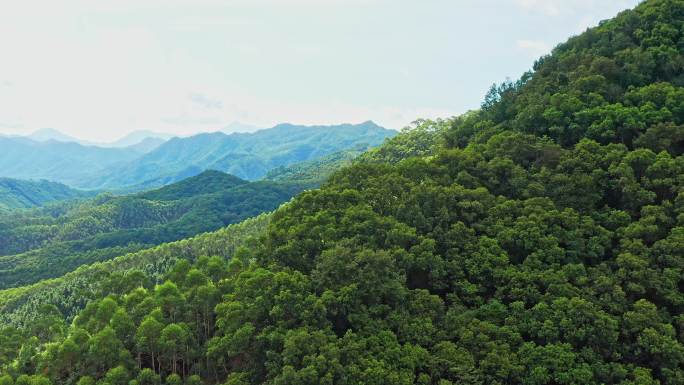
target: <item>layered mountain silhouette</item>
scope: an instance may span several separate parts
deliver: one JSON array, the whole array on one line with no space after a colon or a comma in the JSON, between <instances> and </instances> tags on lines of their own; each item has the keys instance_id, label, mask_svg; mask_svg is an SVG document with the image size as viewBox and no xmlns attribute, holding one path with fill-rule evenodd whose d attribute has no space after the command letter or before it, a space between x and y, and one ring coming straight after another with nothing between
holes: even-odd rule
<instances>
[{"instance_id":1,"label":"layered mountain silhouette","mask_svg":"<svg viewBox=\"0 0 684 385\"><path fill-rule=\"evenodd\" d=\"M183 138L175 137L167 140L164 135L151 132L140 132L124 138L108 147L85 145L81 143L61 141L57 131L44 131L40 136L43 141L22 137L0 137L0 176L23 179L47 179L83 189L101 189L133 191L162 186L200 173L209 169L223 171L248 180L259 179L272 169L318 158L343 150L351 148L378 146L387 138L395 135L396 131L385 129L370 121L359 124L346 124L330 126L307 126L284 124L251 133L238 133L226 134L222 132L206 133Z\"/></svg>"}]
</instances>

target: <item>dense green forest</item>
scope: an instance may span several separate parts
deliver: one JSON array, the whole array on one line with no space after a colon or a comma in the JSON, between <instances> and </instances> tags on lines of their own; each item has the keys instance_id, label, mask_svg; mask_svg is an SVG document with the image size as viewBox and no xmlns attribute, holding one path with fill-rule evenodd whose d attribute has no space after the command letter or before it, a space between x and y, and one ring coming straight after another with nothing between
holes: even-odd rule
<instances>
[{"instance_id":1,"label":"dense green forest","mask_svg":"<svg viewBox=\"0 0 684 385\"><path fill-rule=\"evenodd\" d=\"M74 319L49 303L36 309L21 325L6 327L0 334L1 385L76 384L80 385L225 384L432 384L684 384L684 13L683 0L649 0L556 47L517 81L491 87L480 110L446 121L423 121L332 175L321 188L304 192L274 212L263 235L229 255L211 252L190 261L181 259L158 284L148 274L131 271L98 285L97 294Z\"/></svg>"},{"instance_id":2,"label":"dense green forest","mask_svg":"<svg viewBox=\"0 0 684 385\"><path fill-rule=\"evenodd\" d=\"M274 209L310 185L301 181L275 182L268 181L248 182L231 175L216 171L206 171L199 175L159 189L127 196L114 196L110 194L101 194L91 200L74 202L65 202L34 210L24 211L15 211L0 215L0 289L28 284L47 278L57 277L82 265L105 260L163 243L190 237L203 232L212 231Z\"/></svg>"},{"instance_id":3,"label":"dense green forest","mask_svg":"<svg viewBox=\"0 0 684 385\"><path fill-rule=\"evenodd\" d=\"M88 197L94 195L94 193L76 190L62 184L43 180L39 181L31 181L19 180L8 178L0 178L0 210L7 210L11 209L40 207L53 202Z\"/></svg>"},{"instance_id":4,"label":"dense green forest","mask_svg":"<svg viewBox=\"0 0 684 385\"><path fill-rule=\"evenodd\" d=\"M27 324L40 305L48 303L56 305L61 313L70 319L96 294L100 292L99 286L103 278L113 273L130 274L144 272L153 283L159 281L175 262L181 259L194 260L201 256L212 255L227 258L232 256L238 245L246 245L247 239L259 237L265 229L270 215L263 214L217 231L200 235L193 238L164 244L124 255L106 262L84 265L73 272L58 278L40 281L34 284L11 289L0 290L0 321L17 326ZM298 163L289 167L281 167L268 173L266 180L294 183L308 187L318 186L331 174L357 157L367 148L365 146L335 153L320 159ZM148 200L165 201L182 199L214 192L224 189L227 184L242 184L247 183L237 177L210 170L202 174L162 188L138 194L137 196ZM42 211L43 216L48 211L60 216L59 205ZM62 208L73 206L72 202L62 204ZM123 253L127 250L115 249L115 252ZM119 279L120 275L112 275L112 279ZM412 135L421 130L411 129Z\"/></svg>"},{"instance_id":5,"label":"dense green forest","mask_svg":"<svg viewBox=\"0 0 684 385\"><path fill-rule=\"evenodd\" d=\"M165 274L180 260L194 261L204 256L218 256L229 259L240 247L247 247L264 233L271 215L264 213L239 223L230 225L213 232L204 233L191 238L164 244L117 257L108 261L85 265L58 278L43 280L34 284L10 289L0 290L0 324L24 327L31 324L39 308L45 304L55 305L68 322L91 300L97 298L112 285L122 284L145 273L145 283L150 284L161 282Z\"/></svg>"}]
</instances>

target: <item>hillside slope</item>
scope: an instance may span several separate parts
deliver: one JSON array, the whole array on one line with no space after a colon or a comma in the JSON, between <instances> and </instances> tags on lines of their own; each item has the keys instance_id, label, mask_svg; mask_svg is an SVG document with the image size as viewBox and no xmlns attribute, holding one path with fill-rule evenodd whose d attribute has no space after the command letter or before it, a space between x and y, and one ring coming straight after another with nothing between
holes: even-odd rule
<instances>
[{"instance_id":1,"label":"hillside slope","mask_svg":"<svg viewBox=\"0 0 684 385\"><path fill-rule=\"evenodd\" d=\"M336 152L318 159L295 163L289 166L281 166L271 170L264 176L263 180L280 181L295 180L304 181L308 181L314 184L320 184L329 178L332 173L349 164L356 158L367 150L367 146L361 146L352 149Z\"/></svg>"},{"instance_id":2,"label":"hillside slope","mask_svg":"<svg viewBox=\"0 0 684 385\"><path fill-rule=\"evenodd\" d=\"M133 195L119 197L103 194L91 200L74 204L70 203L35 211L10 213L0 217L0 289L28 284L47 278L57 277L82 265L110 259L114 257L163 243L190 237L203 232L212 231L274 209L308 186L304 183L276 182L248 182L227 174L215 171L209 171L160 189Z\"/></svg>"},{"instance_id":3,"label":"hillside slope","mask_svg":"<svg viewBox=\"0 0 684 385\"><path fill-rule=\"evenodd\" d=\"M60 312L70 319L90 300L95 298L103 290L102 285L108 281L103 279L111 274L113 279L144 272L154 282L161 280L177 261L186 260L193 261L200 257L210 255L230 258L239 246L244 246L248 240L264 234L271 214L261 214L244 221L213 232L202 234L189 239L164 244L117 257L108 261L81 265L75 270L57 278L43 280L36 283L0 291L0 321L13 325L27 325L41 305L50 304L57 306ZM171 201L205 194L250 183L236 177L216 171L207 171L197 176L159 189L137 194L138 197L159 201ZM275 181L306 186L317 186L334 171L342 167L343 163L337 162L352 154L345 152L326 160L305 162L305 167L295 169L303 172L275 174ZM114 249L112 253L126 254L127 249ZM64 215L59 212L47 211L55 215Z\"/></svg>"},{"instance_id":4,"label":"hillside slope","mask_svg":"<svg viewBox=\"0 0 684 385\"><path fill-rule=\"evenodd\" d=\"M234 255L230 262L180 264L155 288L134 282L123 290L105 291L76 317L68 330L57 308L43 307L26 331L4 330L4 371L25 381L64 383L177 383L236 384L684 384L684 178L682 98L684 94L684 3L680 0L649 0L557 47L517 82L494 87L479 111L453 119L450 128L409 132L334 175L321 189L306 191L276 211L261 242Z\"/></svg>"},{"instance_id":5,"label":"hillside slope","mask_svg":"<svg viewBox=\"0 0 684 385\"><path fill-rule=\"evenodd\" d=\"M123 287L144 272L146 279L150 284L160 282L178 261L185 260L193 262L202 257L217 256L226 259L230 258L242 247L246 247L265 232L270 219L270 214L261 214L237 224L233 224L213 232L205 233L187 239L163 244L150 248L119 256L111 260L83 266L58 278L43 280L34 284L0 291L0 324L26 327L30 324L42 306L49 304L56 306L69 321L90 301L112 289L110 285L118 284Z\"/></svg>"}]
</instances>

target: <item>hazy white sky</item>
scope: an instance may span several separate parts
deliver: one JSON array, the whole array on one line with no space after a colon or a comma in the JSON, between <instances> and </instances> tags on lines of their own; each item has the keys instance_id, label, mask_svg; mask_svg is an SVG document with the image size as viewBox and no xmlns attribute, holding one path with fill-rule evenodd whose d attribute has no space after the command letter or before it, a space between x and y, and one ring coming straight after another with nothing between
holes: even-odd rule
<instances>
[{"instance_id":1,"label":"hazy white sky","mask_svg":"<svg viewBox=\"0 0 684 385\"><path fill-rule=\"evenodd\" d=\"M489 86L508 77L514 79L531 67L534 60L557 44L621 10L635 6L639 0L223 0L42 0L0 1L0 133L26 133L48 126L87 140L111 140L139 128L185 135L202 131L215 131L235 121L266 127L281 122L327 124L370 120L391 128L400 128L419 117L446 117L477 107Z\"/></svg>"}]
</instances>

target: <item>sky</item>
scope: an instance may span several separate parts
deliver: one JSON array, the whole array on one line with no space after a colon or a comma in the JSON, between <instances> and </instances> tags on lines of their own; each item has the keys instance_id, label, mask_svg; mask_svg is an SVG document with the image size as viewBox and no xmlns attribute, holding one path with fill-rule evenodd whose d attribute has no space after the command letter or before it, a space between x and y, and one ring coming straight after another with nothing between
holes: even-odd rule
<instances>
[{"instance_id":1,"label":"sky","mask_svg":"<svg viewBox=\"0 0 684 385\"><path fill-rule=\"evenodd\" d=\"M283 122L299 124L333 124L371 120L385 127L399 129L418 118L450 117L478 107L491 83L517 78L557 44L636 4L638 0L129 0L104 1L88 0L0 0L5 2L0 13L0 134L26 134L41 128L54 128L83 140L110 141L140 129L183 135L221 130L235 121L264 128Z\"/></svg>"}]
</instances>

